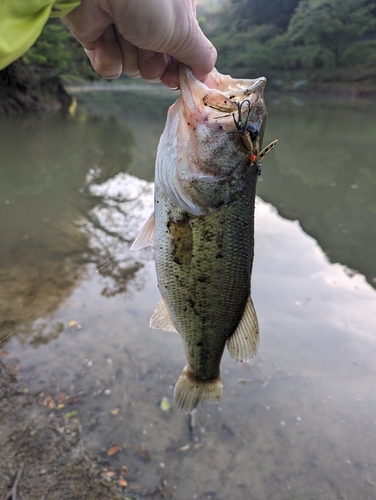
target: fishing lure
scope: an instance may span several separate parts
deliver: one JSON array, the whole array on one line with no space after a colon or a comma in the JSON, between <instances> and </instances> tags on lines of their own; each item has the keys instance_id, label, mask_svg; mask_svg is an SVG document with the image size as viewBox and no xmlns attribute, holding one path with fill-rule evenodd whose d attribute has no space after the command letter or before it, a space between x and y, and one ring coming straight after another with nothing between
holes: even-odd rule
<instances>
[{"instance_id":1,"label":"fishing lure","mask_svg":"<svg viewBox=\"0 0 376 500\"><path fill-rule=\"evenodd\" d=\"M237 130L229 133L238 133L244 145L250 153L249 160L257 166L259 173L261 172L261 166L259 163L278 143L278 139L273 141L259 152L258 151L258 131L253 124L248 123L249 117L251 110L251 102L247 99L239 103L235 102L238 108L238 116L236 120L234 113L232 116ZM248 110L244 123L242 119L242 109L243 105L248 105Z\"/></svg>"},{"instance_id":2,"label":"fishing lure","mask_svg":"<svg viewBox=\"0 0 376 500\"><path fill-rule=\"evenodd\" d=\"M250 159L251 162L254 161L257 163L268 154L269 154L272 149L278 144L278 139L277 139L273 141L260 152L256 155L250 155L249 159Z\"/></svg>"}]
</instances>

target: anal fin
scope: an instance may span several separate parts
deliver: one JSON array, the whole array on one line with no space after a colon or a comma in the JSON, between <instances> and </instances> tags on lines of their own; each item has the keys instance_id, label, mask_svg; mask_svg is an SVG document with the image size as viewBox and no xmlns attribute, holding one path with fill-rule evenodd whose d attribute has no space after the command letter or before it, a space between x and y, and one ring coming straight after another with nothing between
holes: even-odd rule
<instances>
[{"instance_id":1,"label":"anal fin","mask_svg":"<svg viewBox=\"0 0 376 500\"><path fill-rule=\"evenodd\" d=\"M166 331L174 332L178 333L171 319L166 306L163 297L158 304L150 320L150 327L154 329Z\"/></svg>"},{"instance_id":2,"label":"anal fin","mask_svg":"<svg viewBox=\"0 0 376 500\"><path fill-rule=\"evenodd\" d=\"M227 339L226 344L232 358L237 361L245 361L251 358L256 353L259 341L259 327L256 312L251 298L248 298L246 306L242 317L234 333Z\"/></svg>"},{"instance_id":3,"label":"anal fin","mask_svg":"<svg viewBox=\"0 0 376 500\"><path fill-rule=\"evenodd\" d=\"M152 213L142 227L132 245L129 250L134 251L141 249L154 244L155 236L155 216L153 211Z\"/></svg>"}]
</instances>

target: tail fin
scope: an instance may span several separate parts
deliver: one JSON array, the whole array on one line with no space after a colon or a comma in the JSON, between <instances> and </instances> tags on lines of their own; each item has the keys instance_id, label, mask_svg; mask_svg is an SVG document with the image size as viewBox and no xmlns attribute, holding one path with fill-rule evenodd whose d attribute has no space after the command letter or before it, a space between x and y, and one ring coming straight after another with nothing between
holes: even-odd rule
<instances>
[{"instance_id":1,"label":"tail fin","mask_svg":"<svg viewBox=\"0 0 376 500\"><path fill-rule=\"evenodd\" d=\"M218 378L207 382L201 382L196 380L189 370L187 365L183 370L176 383L174 391L174 396L180 410L188 412L192 411L196 407L204 401L208 400L217 402L223 397L223 386L221 377L219 374Z\"/></svg>"}]
</instances>

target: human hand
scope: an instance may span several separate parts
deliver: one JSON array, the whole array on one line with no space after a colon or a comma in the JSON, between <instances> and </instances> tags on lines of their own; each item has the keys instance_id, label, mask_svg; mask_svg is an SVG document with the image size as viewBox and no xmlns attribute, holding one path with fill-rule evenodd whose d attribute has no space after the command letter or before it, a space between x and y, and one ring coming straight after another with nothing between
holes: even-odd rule
<instances>
[{"instance_id":1,"label":"human hand","mask_svg":"<svg viewBox=\"0 0 376 500\"><path fill-rule=\"evenodd\" d=\"M178 73L179 61L191 68L195 77L203 80L214 66L216 58L216 50L200 29L195 16L195 0L122 0L82 0L81 5L61 19L76 38L83 46L95 70L106 79L117 79L122 72L131 77L141 77L150 82L161 81L170 88L178 88L179 84Z\"/></svg>"}]
</instances>

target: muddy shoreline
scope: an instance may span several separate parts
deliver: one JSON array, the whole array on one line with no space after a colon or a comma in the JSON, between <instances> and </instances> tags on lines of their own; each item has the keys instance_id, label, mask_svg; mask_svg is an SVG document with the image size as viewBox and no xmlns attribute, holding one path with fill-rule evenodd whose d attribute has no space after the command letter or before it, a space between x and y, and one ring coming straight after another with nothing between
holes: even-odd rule
<instances>
[{"instance_id":1,"label":"muddy shoreline","mask_svg":"<svg viewBox=\"0 0 376 500\"><path fill-rule=\"evenodd\" d=\"M19 366L16 359L12 358L3 349L0 361L0 498L39 500L71 500L75 499L106 500L136 500L142 498L169 498L165 483L160 485L154 491L134 492L127 487L126 466L119 471L111 469L111 457L98 459L88 451L81 436L81 425L73 405L69 406L65 414L56 411L57 406L52 397L41 392L32 394L18 377Z\"/></svg>"},{"instance_id":2,"label":"muddy shoreline","mask_svg":"<svg viewBox=\"0 0 376 500\"><path fill-rule=\"evenodd\" d=\"M13 490L16 499L48 499L115 499L122 498L122 488L103 474L103 467L87 450L81 437L81 424L77 418L65 418L57 415L49 401L43 393L29 393L27 388L22 384L17 375L19 367L16 360L7 358L7 362L0 361L0 497L3 498Z\"/></svg>"}]
</instances>

